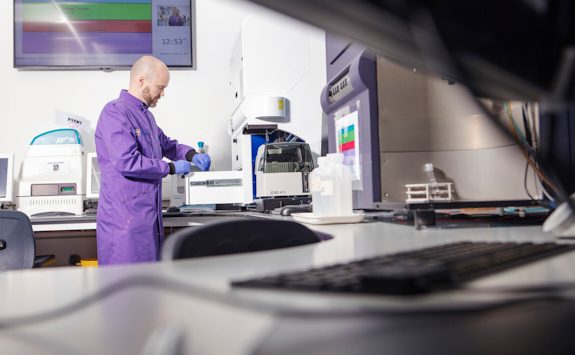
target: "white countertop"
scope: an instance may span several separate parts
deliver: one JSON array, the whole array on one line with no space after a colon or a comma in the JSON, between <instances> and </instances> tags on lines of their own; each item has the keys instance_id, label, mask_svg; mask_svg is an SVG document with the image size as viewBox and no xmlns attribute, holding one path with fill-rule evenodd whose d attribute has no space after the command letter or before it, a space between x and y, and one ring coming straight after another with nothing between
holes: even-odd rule
<instances>
[{"instance_id":1,"label":"white countertop","mask_svg":"<svg viewBox=\"0 0 575 355\"><path fill-rule=\"evenodd\" d=\"M543 233L540 226L484 228L458 228L417 230L412 226L370 220L359 224L307 226L311 229L334 235L333 239L315 244L277 250L148 264L100 267L92 269L75 267L13 271L0 274L0 325L10 318L36 314L66 306L97 293L97 301L68 314L49 320L16 327L0 328L0 338L4 349L19 353L130 354L140 352L154 330L166 324L181 326L187 338L186 351L196 354L249 354L281 315L296 312L355 314L361 312L454 308L462 308L509 299L518 296L499 292L502 287L534 286L575 281L575 253L571 252L479 279L466 285L465 289L412 297L243 289L230 288L230 281L306 269L463 240L476 241L531 241L539 243L556 240L553 235ZM263 216L267 218L287 219L291 217Z\"/></svg>"}]
</instances>

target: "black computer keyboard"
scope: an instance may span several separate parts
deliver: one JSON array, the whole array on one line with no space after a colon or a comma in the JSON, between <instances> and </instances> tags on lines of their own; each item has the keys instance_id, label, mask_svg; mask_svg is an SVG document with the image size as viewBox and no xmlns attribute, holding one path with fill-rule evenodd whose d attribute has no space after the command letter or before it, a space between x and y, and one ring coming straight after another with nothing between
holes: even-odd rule
<instances>
[{"instance_id":1,"label":"black computer keyboard","mask_svg":"<svg viewBox=\"0 0 575 355\"><path fill-rule=\"evenodd\" d=\"M549 243L541 244L506 242L460 242L445 245L383 256L299 272L289 273L242 281L233 281L232 285L238 287L250 287L367 293L394 294L404 295L425 293L437 289L452 287L475 278L529 262L575 249L575 245Z\"/></svg>"}]
</instances>

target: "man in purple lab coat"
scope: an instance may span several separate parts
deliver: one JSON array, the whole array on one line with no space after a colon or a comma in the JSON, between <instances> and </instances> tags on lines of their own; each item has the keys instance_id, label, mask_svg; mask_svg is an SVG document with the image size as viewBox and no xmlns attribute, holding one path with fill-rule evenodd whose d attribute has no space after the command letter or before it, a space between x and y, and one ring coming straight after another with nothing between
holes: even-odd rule
<instances>
[{"instance_id":1,"label":"man in purple lab coat","mask_svg":"<svg viewBox=\"0 0 575 355\"><path fill-rule=\"evenodd\" d=\"M97 215L97 247L99 265L157 261L164 237L161 210L161 179L169 174L189 173L192 161L202 170L210 169L210 158L205 154L197 154L194 149L169 138L156 124L154 117L148 109L155 107L159 99L164 96L164 90L168 85L170 78L169 70L164 63L152 56L144 56L133 64L130 74L129 91L122 90L118 99L109 102L104 108L98 121L95 136L98 163L101 170L101 185ZM162 161L163 156L169 158L173 163Z\"/></svg>"}]
</instances>

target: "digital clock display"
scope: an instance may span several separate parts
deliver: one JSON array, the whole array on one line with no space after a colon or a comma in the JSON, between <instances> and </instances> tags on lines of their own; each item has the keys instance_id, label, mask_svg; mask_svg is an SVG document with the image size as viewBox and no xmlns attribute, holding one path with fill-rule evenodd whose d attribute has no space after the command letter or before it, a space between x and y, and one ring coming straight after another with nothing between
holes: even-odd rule
<instances>
[{"instance_id":1,"label":"digital clock display","mask_svg":"<svg viewBox=\"0 0 575 355\"><path fill-rule=\"evenodd\" d=\"M180 39L164 39L162 40L164 45L182 45L185 40L187 40L187 38L181 39L183 38L178 38Z\"/></svg>"}]
</instances>

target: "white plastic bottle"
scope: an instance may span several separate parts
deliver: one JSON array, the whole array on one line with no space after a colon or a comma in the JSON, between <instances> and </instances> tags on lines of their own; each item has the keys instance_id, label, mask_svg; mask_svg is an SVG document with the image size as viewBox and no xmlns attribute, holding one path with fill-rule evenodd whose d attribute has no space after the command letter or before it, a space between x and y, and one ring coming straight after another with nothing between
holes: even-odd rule
<instances>
[{"instance_id":1,"label":"white plastic bottle","mask_svg":"<svg viewBox=\"0 0 575 355\"><path fill-rule=\"evenodd\" d=\"M327 157L318 157L317 161L318 165L311 173L310 180L311 178L311 185L313 208L313 215L319 217L324 216L323 205L322 203L323 201L321 194L321 172L323 168L324 170L327 163Z\"/></svg>"},{"instance_id":2,"label":"white plastic bottle","mask_svg":"<svg viewBox=\"0 0 575 355\"><path fill-rule=\"evenodd\" d=\"M328 217L341 216L351 216L353 213L352 189L351 174L349 167L343 164L344 156L340 153L327 154L327 163L321 171L321 202L323 215Z\"/></svg>"}]
</instances>

